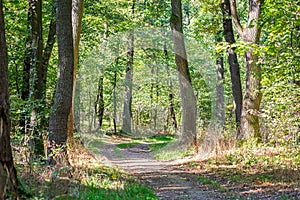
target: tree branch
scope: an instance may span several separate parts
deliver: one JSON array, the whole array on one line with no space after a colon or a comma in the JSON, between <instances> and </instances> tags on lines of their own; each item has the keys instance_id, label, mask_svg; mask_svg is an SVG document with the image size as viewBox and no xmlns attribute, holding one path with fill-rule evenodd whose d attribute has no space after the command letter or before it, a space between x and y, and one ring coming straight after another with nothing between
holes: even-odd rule
<instances>
[{"instance_id":1,"label":"tree branch","mask_svg":"<svg viewBox=\"0 0 300 200\"><path fill-rule=\"evenodd\" d=\"M230 0L230 5L232 18L238 33L242 38L243 36L243 29L240 23L240 21L238 17L237 11L236 2L235 0Z\"/></svg>"}]
</instances>

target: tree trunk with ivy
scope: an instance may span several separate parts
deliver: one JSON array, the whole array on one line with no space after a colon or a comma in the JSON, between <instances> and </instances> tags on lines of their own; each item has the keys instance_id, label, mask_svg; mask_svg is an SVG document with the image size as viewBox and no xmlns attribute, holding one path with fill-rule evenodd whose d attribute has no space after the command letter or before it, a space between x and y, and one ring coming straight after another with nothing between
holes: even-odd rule
<instances>
[{"instance_id":1,"label":"tree trunk with ivy","mask_svg":"<svg viewBox=\"0 0 300 200\"><path fill-rule=\"evenodd\" d=\"M0 199L6 199L6 192L7 184L13 198L17 198L18 194L18 182L16 170L14 166L10 141L10 128L9 105L8 82L8 59L6 41L5 34L4 17L2 0L0 0Z\"/></svg>"},{"instance_id":2,"label":"tree trunk with ivy","mask_svg":"<svg viewBox=\"0 0 300 200\"><path fill-rule=\"evenodd\" d=\"M30 123L31 135L33 136L32 145L34 149L34 154L43 156L44 150L43 141L41 132L44 127L42 127L40 121L39 116L41 113L42 109L41 105L45 96L43 96L44 92L43 89L47 88L42 86L44 82L43 80L45 71L43 67L43 48L42 25L42 0L29 0L29 13L31 16L30 24L31 36L31 52L32 52L30 65L31 69L31 78L33 83L32 90L32 96L34 101L31 112Z\"/></svg>"}]
</instances>

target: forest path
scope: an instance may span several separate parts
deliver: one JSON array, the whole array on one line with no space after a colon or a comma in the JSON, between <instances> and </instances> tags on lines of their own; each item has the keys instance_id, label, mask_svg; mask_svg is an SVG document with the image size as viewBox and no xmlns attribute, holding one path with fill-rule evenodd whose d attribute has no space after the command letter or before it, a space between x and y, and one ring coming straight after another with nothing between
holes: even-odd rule
<instances>
[{"instance_id":1,"label":"forest path","mask_svg":"<svg viewBox=\"0 0 300 200\"><path fill-rule=\"evenodd\" d=\"M126 142L111 138L104 138L99 148L99 154L98 159L105 164L109 166L115 166L132 175L149 187L153 188L158 198L165 200L202 200L217 199L211 197L210 191L204 191L205 187L201 186L196 175L191 172L186 171L174 166L174 162L160 161L156 160L150 153L148 146L149 143L142 143L122 149L117 147L118 144Z\"/></svg>"}]
</instances>

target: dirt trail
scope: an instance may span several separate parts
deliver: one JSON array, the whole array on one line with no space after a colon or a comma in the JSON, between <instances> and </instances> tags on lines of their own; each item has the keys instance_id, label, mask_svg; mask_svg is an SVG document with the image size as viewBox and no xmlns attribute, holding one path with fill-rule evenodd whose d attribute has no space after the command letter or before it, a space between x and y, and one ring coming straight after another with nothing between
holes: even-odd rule
<instances>
[{"instance_id":1,"label":"dirt trail","mask_svg":"<svg viewBox=\"0 0 300 200\"><path fill-rule=\"evenodd\" d=\"M204 188L199 183L196 176L191 173L174 167L172 162L157 161L152 157L146 144L139 144L129 148L121 149L115 147L118 143L108 138L106 138L99 148L101 156L97 157L104 163L110 166L116 166L121 169L134 176L148 186L154 189L156 194L159 199L168 200L202 200L217 199L211 197L210 191L204 191Z\"/></svg>"}]
</instances>

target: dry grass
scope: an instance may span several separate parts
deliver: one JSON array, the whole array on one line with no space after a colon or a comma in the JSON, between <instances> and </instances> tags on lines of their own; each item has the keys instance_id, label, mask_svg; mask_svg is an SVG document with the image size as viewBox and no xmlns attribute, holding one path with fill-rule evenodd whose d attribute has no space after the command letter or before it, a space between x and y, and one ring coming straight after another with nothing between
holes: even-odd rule
<instances>
[{"instance_id":1,"label":"dry grass","mask_svg":"<svg viewBox=\"0 0 300 200\"><path fill-rule=\"evenodd\" d=\"M299 156L300 147L296 147L289 149L285 147L280 148L268 147L246 147L236 148L229 150L225 144L226 148L222 149L217 146L219 152L222 151L222 153L218 153L215 151L203 160L198 159L178 166L196 174L203 179L208 180L214 183L214 186L210 185L211 189L218 186L217 190L225 196L230 196L233 198L239 198L262 199L266 198L271 199L298 199L300 196L300 154Z\"/></svg>"},{"instance_id":2,"label":"dry grass","mask_svg":"<svg viewBox=\"0 0 300 200\"><path fill-rule=\"evenodd\" d=\"M31 194L33 199L98 199L97 195L103 199L119 198L124 199L132 199L132 196L138 196L145 195L154 196L152 191L139 184L136 180L124 173L112 168L104 166L78 142L72 149L68 151L69 165L62 163L58 163L54 166L47 166L40 163L30 163L26 162L27 152L26 148L19 150L15 155L17 170L25 190Z\"/></svg>"}]
</instances>

